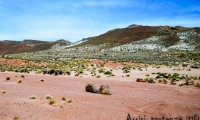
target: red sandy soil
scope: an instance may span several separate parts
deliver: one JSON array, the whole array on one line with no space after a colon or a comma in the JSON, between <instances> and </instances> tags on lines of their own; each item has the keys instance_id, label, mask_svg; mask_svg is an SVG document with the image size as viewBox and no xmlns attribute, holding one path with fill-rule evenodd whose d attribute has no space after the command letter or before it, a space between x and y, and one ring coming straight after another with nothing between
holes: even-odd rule
<instances>
[{"instance_id":1,"label":"red sandy soil","mask_svg":"<svg viewBox=\"0 0 200 120\"><path fill-rule=\"evenodd\" d=\"M12 120L16 115L21 120L126 120L129 113L132 118L144 117L148 120L152 117L157 118L165 117L172 118L179 117L186 120L186 116L191 116L195 114L200 115L200 88L189 86L184 86L180 87L171 85L161 84L139 83L135 82L136 78L145 74L158 71L168 71L172 69L162 68L159 69L149 68L148 71L131 71L130 77L122 77L118 75L111 77L102 76L101 78L96 78L89 75L84 75L81 77L69 76L65 75L59 76L36 74L31 73L27 74L23 74L26 78L21 78L22 73L4 72L0 72L0 90L6 90L6 93L0 93L0 120ZM85 92L85 86L88 81L95 84L98 89L102 84L106 84L111 87L113 94L109 96L100 94ZM51 94L57 102L57 106L51 106L45 98L46 94ZM66 103L62 101L62 97L70 98L73 103ZM199 75L199 70L192 70L191 74ZM36 95L36 99L30 99L31 95ZM22 83L17 83L18 78L22 80ZM8 75L11 79L7 81L5 80ZM114 75L120 72L122 71L114 71ZM59 107L63 105L63 109ZM43 78L44 82L40 81Z\"/></svg>"}]
</instances>

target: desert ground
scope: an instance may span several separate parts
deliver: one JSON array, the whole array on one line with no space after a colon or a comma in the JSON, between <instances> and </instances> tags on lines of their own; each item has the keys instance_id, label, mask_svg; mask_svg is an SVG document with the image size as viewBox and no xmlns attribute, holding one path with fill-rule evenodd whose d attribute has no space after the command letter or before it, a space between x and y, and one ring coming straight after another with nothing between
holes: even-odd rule
<instances>
[{"instance_id":1,"label":"desert ground","mask_svg":"<svg viewBox=\"0 0 200 120\"><path fill-rule=\"evenodd\" d=\"M4 71L6 72L0 72L0 89L5 91L5 93L2 92L0 96L0 120L11 120L15 119L24 120L122 120L138 118L144 118L148 120L155 118L173 119L178 118L185 120L190 116L196 118L200 115L200 88L192 85L188 86L185 85L180 87L179 82L175 85L156 83L136 82L136 78L145 78L145 75L156 76L151 74L153 72L161 72L185 74L189 75L200 76L200 69L192 69L189 71L186 69L178 69L175 67L170 68L161 66L158 70L158 68L148 67L142 71L138 70L131 70L130 73L123 73L123 71L118 69L113 69L112 73L116 76L109 76L103 75L99 78L91 76L89 73L80 76L76 76L72 73L71 75L57 75L59 76L44 74L35 74L34 72L26 73L19 73ZM112 91L112 95L105 95L86 92L85 87L87 83L93 83L98 88L102 85L108 84ZM44 97L49 94L52 96L55 101L55 105L49 105L49 100ZM65 97L68 101L70 98L72 102L68 102L61 99ZM117 67L110 65L108 69ZM29 98L34 95L36 99L31 99ZM19 79L21 79L21 83L17 83ZM11 79L6 80L7 76Z\"/></svg>"}]
</instances>

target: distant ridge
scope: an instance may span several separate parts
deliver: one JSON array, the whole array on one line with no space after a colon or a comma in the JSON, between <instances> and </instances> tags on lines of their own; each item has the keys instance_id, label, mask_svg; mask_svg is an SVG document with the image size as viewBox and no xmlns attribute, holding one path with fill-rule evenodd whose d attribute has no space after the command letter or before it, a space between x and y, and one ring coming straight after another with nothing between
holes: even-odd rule
<instances>
[{"instance_id":1,"label":"distant ridge","mask_svg":"<svg viewBox=\"0 0 200 120\"><path fill-rule=\"evenodd\" d=\"M26 52L33 52L47 50L49 49L53 46L57 44L61 46L65 45L66 46L71 44L70 42L63 39L58 40L54 42L47 41L35 40L30 39L26 39L22 41L5 40L1 41L0 42L0 54L10 54Z\"/></svg>"}]
</instances>

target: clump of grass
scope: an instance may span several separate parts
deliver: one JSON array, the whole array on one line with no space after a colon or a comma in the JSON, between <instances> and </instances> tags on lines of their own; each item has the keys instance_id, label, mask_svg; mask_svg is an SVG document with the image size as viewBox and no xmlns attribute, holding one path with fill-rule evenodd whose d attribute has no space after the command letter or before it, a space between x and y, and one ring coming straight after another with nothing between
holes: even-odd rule
<instances>
[{"instance_id":1,"label":"clump of grass","mask_svg":"<svg viewBox=\"0 0 200 120\"><path fill-rule=\"evenodd\" d=\"M37 96L34 95L30 96L30 99L36 99L36 97Z\"/></svg>"},{"instance_id":2,"label":"clump of grass","mask_svg":"<svg viewBox=\"0 0 200 120\"><path fill-rule=\"evenodd\" d=\"M72 103L72 100L71 99L67 99L67 103Z\"/></svg>"},{"instance_id":3,"label":"clump of grass","mask_svg":"<svg viewBox=\"0 0 200 120\"><path fill-rule=\"evenodd\" d=\"M105 73L104 71L104 75L114 76L116 75L112 75L114 74L110 71L106 71Z\"/></svg>"},{"instance_id":4,"label":"clump of grass","mask_svg":"<svg viewBox=\"0 0 200 120\"><path fill-rule=\"evenodd\" d=\"M6 77L6 80L10 80L10 77Z\"/></svg>"},{"instance_id":5,"label":"clump of grass","mask_svg":"<svg viewBox=\"0 0 200 120\"><path fill-rule=\"evenodd\" d=\"M122 68L123 72L124 73L130 73L130 69L131 68L125 67Z\"/></svg>"},{"instance_id":6,"label":"clump of grass","mask_svg":"<svg viewBox=\"0 0 200 120\"><path fill-rule=\"evenodd\" d=\"M127 73L126 77L130 77L129 73L128 75Z\"/></svg>"},{"instance_id":7,"label":"clump of grass","mask_svg":"<svg viewBox=\"0 0 200 120\"><path fill-rule=\"evenodd\" d=\"M199 83L198 82L194 82L194 86L197 87L199 87Z\"/></svg>"},{"instance_id":8,"label":"clump of grass","mask_svg":"<svg viewBox=\"0 0 200 120\"><path fill-rule=\"evenodd\" d=\"M66 71L66 74L69 75L72 73L70 71Z\"/></svg>"},{"instance_id":9,"label":"clump of grass","mask_svg":"<svg viewBox=\"0 0 200 120\"><path fill-rule=\"evenodd\" d=\"M54 99L50 99L49 101L49 105L57 106L55 105L57 105L55 100Z\"/></svg>"},{"instance_id":10,"label":"clump of grass","mask_svg":"<svg viewBox=\"0 0 200 120\"><path fill-rule=\"evenodd\" d=\"M159 79L158 82L159 83L167 84L167 83L166 79Z\"/></svg>"},{"instance_id":11,"label":"clump of grass","mask_svg":"<svg viewBox=\"0 0 200 120\"><path fill-rule=\"evenodd\" d=\"M141 67L138 68L139 71L143 71Z\"/></svg>"},{"instance_id":12,"label":"clump of grass","mask_svg":"<svg viewBox=\"0 0 200 120\"><path fill-rule=\"evenodd\" d=\"M1 90L2 93L6 93L6 90Z\"/></svg>"},{"instance_id":13,"label":"clump of grass","mask_svg":"<svg viewBox=\"0 0 200 120\"><path fill-rule=\"evenodd\" d=\"M154 78L148 78L147 81L149 83L155 83L153 79Z\"/></svg>"},{"instance_id":14,"label":"clump of grass","mask_svg":"<svg viewBox=\"0 0 200 120\"><path fill-rule=\"evenodd\" d=\"M75 76L79 76L79 74L75 74Z\"/></svg>"},{"instance_id":15,"label":"clump of grass","mask_svg":"<svg viewBox=\"0 0 200 120\"><path fill-rule=\"evenodd\" d=\"M98 75L97 74L96 78L100 78L102 76Z\"/></svg>"},{"instance_id":16,"label":"clump of grass","mask_svg":"<svg viewBox=\"0 0 200 120\"><path fill-rule=\"evenodd\" d=\"M148 74L144 75L147 76L151 76Z\"/></svg>"},{"instance_id":17,"label":"clump of grass","mask_svg":"<svg viewBox=\"0 0 200 120\"><path fill-rule=\"evenodd\" d=\"M157 69L161 68L159 67L161 66L156 66Z\"/></svg>"},{"instance_id":18,"label":"clump of grass","mask_svg":"<svg viewBox=\"0 0 200 120\"><path fill-rule=\"evenodd\" d=\"M23 81L20 79L16 81L19 83L21 83Z\"/></svg>"},{"instance_id":19,"label":"clump of grass","mask_svg":"<svg viewBox=\"0 0 200 120\"><path fill-rule=\"evenodd\" d=\"M53 97L49 94L48 94L44 97L47 99L53 99Z\"/></svg>"},{"instance_id":20,"label":"clump of grass","mask_svg":"<svg viewBox=\"0 0 200 120\"><path fill-rule=\"evenodd\" d=\"M42 79L39 81L44 82L44 80Z\"/></svg>"},{"instance_id":21,"label":"clump of grass","mask_svg":"<svg viewBox=\"0 0 200 120\"><path fill-rule=\"evenodd\" d=\"M60 106L61 110L63 107L61 104Z\"/></svg>"},{"instance_id":22,"label":"clump of grass","mask_svg":"<svg viewBox=\"0 0 200 120\"><path fill-rule=\"evenodd\" d=\"M98 70L99 73L104 73L105 71L105 70L101 68L101 69Z\"/></svg>"},{"instance_id":23,"label":"clump of grass","mask_svg":"<svg viewBox=\"0 0 200 120\"><path fill-rule=\"evenodd\" d=\"M14 120L18 120L19 118L20 117L16 116L12 119Z\"/></svg>"},{"instance_id":24,"label":"clump of grass","mask_svg":"<svg viewBox=\"0 0 200 120\"><path fill-rule=\"evenodd\" d=\"M67 102L68 103L72 103L72 100L69 98L62 97L62 100Z\"/></svg>"},{"instance_id":25,"label":"clump of grass","mask_svg":"<svg viewBox=\"0 0 200 120\"><path fill-rule=\"evenodd\" d=\"M64 101L68 100L64 97L62 97L62 100Z\"/></svg>"}]
</instances>

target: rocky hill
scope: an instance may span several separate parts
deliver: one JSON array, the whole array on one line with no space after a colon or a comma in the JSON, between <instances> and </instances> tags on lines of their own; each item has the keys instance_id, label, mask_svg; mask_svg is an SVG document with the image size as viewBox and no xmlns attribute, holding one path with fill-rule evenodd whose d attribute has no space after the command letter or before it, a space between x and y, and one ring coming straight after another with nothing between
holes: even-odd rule
<instances>
[{"instance_id":1,"label":"rocky hill","mask_svg":"<svg viewBox=\"0 0 200 120\"><path fill-rule=\"evenodd\" d=\"M101 35L93 37L85 38L79 42L81 44L70 45L72 46L67 48L70 49L76 48L81 49L81 51L85 50L102 51L121 51L132 52L142 50L155 50L166 51L174 49L179 50L187 50L191 51L200 49L200 27L188 28L180 26L174 26L176 27L168 26L145 26L132 24L125 28L123 28L111 30Z\"/></svg>"},{"instance_id":2,"label":"rocky hill","mask_svg":"<svg viewBox=\"0 0 200 120\"><path fill-rule=\"evenodd\" d=\"M26 52L33 52L47 50L51 48L56 45L61 46L67 46L71 44L70 42L62 39L58 40L54 42L45 41L35 40L27 39L22 41L18 41L6 40L0 41L0 54L10 54Z\"/></svg>"}]
</instances>

